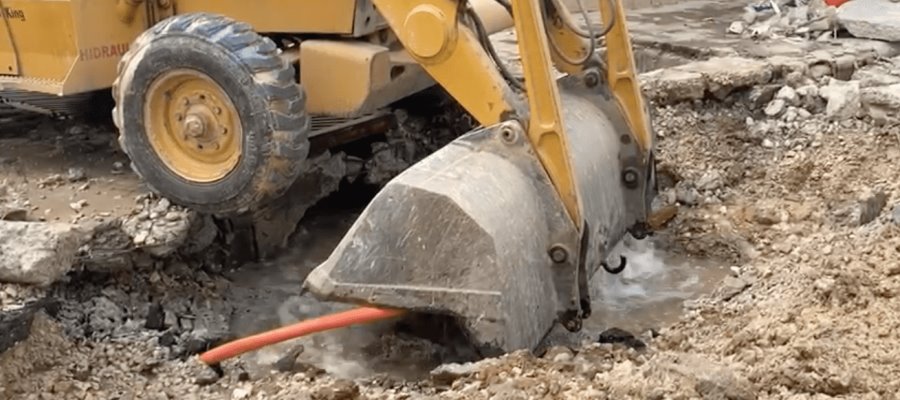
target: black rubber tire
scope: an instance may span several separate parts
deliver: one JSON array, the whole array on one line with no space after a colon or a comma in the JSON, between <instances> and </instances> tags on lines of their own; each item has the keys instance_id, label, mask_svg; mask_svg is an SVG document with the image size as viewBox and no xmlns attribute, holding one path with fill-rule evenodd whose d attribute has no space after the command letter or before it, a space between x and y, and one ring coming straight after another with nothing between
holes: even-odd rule
<instances>
[{"instance_id":1,"label":"black rubber tire","mask_svg":"<svg viewBox=\"0 0 900 400\"><path fill-rule=\"evenodd\" d=\"M139 36L118 64L117 78L112 89L116 104L112 112L114 121L120 133L119 144L131 160L132 168L156 193L176 203L204 213L229 216L257 209L283 194L299 175L309 151L310 119L305 110L305 92L295 80L295 68L280 57L278 49L273 41L254 32L251 26L220 15L204 13L191 13L174 16L160 22ZM205 74L220 85L235 105L243 128L242 153L237 165L227 176L213 183L201 183L185 180L167 167L150 145L144 126L145 92L161 73L176 68L189 68Z\"/></svg>"}]
</instances>

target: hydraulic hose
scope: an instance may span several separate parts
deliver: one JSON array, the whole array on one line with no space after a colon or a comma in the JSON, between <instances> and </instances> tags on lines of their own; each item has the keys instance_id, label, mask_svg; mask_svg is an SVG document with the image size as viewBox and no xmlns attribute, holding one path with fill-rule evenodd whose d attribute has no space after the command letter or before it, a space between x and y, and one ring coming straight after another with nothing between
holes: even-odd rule
<instances>
[{"instance_id":1,"label":"hydraulic hose","mask_svg":"<svg viewBox=\"0 0 900 400\"><path fill-rule=\"evenodd\" d=\"M209 365L215 365L233 357L274 344L315 333L362 324L370 323L393 318L404 314L403 310L384 309L371 307L361 307L349 310L319 317L232 341L209 350L200 355L200 360Z\"/></svg>"}]
</instances>

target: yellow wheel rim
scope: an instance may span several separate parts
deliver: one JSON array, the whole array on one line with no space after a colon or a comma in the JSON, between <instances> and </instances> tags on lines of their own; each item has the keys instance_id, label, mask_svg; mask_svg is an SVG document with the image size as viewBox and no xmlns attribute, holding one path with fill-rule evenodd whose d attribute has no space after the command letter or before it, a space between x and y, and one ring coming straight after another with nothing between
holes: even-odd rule
<instances>
[{"instance_id":1,"label":"yellow wheel rim","mask_svg":"<svg viewBox=\"0 0 900 400\"><path fill-rule=\"evenodd\" d=\"M144 124L150 145L166 166L181 178L191 181L205 183L217 181L228 175L238 163L242 150L242 128L237 110L221 86L204 74L191 70L173 70L165 73L153 82L146 95L144 114Z\"/></svg>"}]
</instances>

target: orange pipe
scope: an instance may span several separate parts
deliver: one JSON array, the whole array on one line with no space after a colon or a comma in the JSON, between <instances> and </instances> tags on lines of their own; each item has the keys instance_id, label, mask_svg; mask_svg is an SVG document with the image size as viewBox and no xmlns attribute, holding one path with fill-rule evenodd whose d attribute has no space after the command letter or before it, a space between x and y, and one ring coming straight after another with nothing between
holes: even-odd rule
<instances>
[{"instance_id":1,"label":"orange pipe","mask_svg":"<svg viewBox=\"0 0 900 400\"><path fill-rule=\"evenodd\" d=\"M270 345L315 333L361 324L375 322L403 315L403 310L384 309L371 307L360 307L350 310L319 317L232 341L209 350L200 355L200 360L209 365L217 364L232 357Z\"/></svg>"}]
</instances>

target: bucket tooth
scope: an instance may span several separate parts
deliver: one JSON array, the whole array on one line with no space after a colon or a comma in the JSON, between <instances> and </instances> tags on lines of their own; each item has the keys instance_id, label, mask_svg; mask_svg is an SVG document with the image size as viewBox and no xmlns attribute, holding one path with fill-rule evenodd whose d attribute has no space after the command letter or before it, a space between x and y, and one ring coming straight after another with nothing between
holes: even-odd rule
<instances>
[{"instance_id":1,"label":"bucket tooth","mask_svg":"<svg viewBox=\"0 0 900 400\"><path fill-rule=\"evenodd\" d=\"M602 96L587 97L568 85L561 83L561 95L573 164L587 229L580 233L564 208L557 193L519 126L514 123L485 127L462 136L395 177L372 200L329 257L306 278L306 289L323 299L455 316L486 355L536 347L557 321L576 331L589 300L586 288L589 279L612 246L622 239L634 214L621 178L623 160L630 159L621 138L624 121Z\"/></svg>"}]
</instances>

